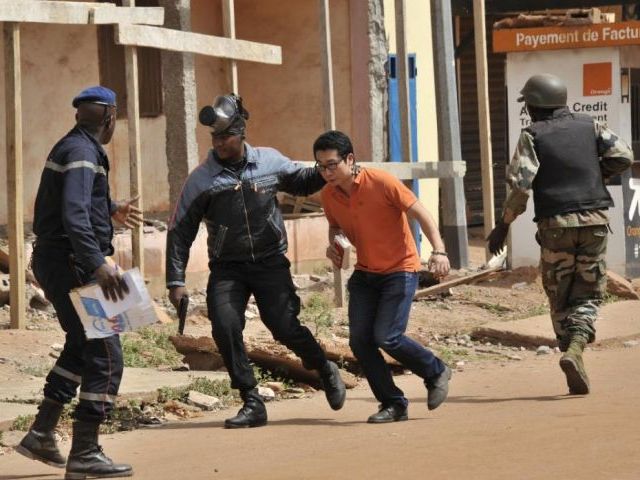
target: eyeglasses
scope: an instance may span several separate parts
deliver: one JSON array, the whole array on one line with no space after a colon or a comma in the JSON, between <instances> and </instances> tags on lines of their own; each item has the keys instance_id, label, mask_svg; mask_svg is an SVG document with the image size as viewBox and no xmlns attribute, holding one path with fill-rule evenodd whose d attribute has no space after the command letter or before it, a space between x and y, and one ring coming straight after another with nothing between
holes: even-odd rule
<instances>
[{"instance_id":1,"label":"eyeglasses","mask_svg":"<svg viewBox=\"0 0 640 480\"><path fill-rule=\"evenodd\" d=\"M330 171L335 171L338 167L338 165L342 162L330 162L325 165L319 164L321 163L316 162L315 167L319 172Z\"/></svg>"}]
</instances>

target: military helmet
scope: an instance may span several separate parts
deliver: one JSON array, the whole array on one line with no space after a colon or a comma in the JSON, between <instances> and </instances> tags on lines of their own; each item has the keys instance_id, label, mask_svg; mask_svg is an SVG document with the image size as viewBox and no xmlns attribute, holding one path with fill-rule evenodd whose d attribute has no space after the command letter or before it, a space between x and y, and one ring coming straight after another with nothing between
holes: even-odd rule
<instances>
[{"instance_id":1,"label":"military helmet","mask_svg":"<svg viewBox=\"0 0 640 480\"><path fill-rule=\"evenodd\" d=\"M567 96L567 88L564 82L558 77L552 74L537 74L529 78L520 92L521 96L516 100L519 102L524 102L529 106L541 108L557 108L566 106Z\"/></svg>"}]
</instances>

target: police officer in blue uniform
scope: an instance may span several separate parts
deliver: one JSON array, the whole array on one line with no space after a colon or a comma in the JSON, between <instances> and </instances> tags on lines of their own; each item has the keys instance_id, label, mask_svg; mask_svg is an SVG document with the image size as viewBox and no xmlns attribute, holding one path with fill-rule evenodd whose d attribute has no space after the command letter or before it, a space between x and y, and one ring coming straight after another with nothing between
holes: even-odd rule
<instances>
[{"instance_id":1,"label":"police officer in blue uniform","mask_svg":"<svg viewBox=\"0 0 640 480\"><path fill-rule=\"evenodd\" d=\"M108 181L109 160L102 146L111 140L116 124L116 97L114 92L101 86L86 89L73 99L72 106L77 109L75 127L54 146L45 163L35 204L33 230L37 237L32 258L34 274L54 308L66 336L64 348L46 379L44 397L32 427L16 449L25 456L59 468L66 468L66 479L75 479L132 476L131 465L116 464L104 454L98 443L98 428L113 408L123 371L122 349L118 335L100 339L88 339L68 295L70 290L94 281L100 285L106 297L116 301L127 293L127 288L117 269L104 260L113 253L112 239L113 235L112 217L130 227L141 224L141 211L132 204L138 199L115 203L110 198ZM76 396L79 387L79 402L74 413L72 445L68 461L61 454L55 442L54 431L64 406Z\"/></svg>"}]
</instances>

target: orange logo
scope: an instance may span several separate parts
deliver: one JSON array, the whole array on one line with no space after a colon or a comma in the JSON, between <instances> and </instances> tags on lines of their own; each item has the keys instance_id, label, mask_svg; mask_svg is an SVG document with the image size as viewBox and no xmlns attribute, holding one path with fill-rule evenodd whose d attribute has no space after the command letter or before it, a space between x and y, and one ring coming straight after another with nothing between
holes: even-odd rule
<instances>
[{"instance_id":1,"label":"orange logo","mask_svg":"<svg viewBox=\"0 0 640 480\"><path fill-rule=\"evenodd\" d=\"M601 63L583 64L583 96L595 96L608 95L612 94L612 62L605 62Z\"/></svg>"}]
</instances>

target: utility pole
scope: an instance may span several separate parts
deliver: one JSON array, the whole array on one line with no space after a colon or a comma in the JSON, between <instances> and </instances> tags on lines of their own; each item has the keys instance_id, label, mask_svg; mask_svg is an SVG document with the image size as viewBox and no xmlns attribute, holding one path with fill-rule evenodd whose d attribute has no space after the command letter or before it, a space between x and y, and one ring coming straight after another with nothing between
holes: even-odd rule
<instances>
[{"instance_id":1,"label":"utility pole","mask_svg":"<svg viewBox=\"0 0 640 480\"><path fill-rule=\"evenodd\" d=\"M439 162L462 160L461 151L455 63L451 0L431 0L431 9L437 115ZM453 269L468 267L468 242L466 216L466 206L463 181L461 177L441 179L442 227L443 238Z\"/></svg>"}]
</instances>

